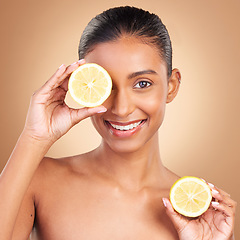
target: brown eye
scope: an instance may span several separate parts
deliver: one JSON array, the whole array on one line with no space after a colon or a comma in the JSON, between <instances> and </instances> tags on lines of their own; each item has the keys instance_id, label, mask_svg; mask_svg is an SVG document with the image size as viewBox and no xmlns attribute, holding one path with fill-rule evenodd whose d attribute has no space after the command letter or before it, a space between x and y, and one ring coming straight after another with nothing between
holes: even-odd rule
<instances>
[{"instance_id":1,"label":"brown eye","mask_svg":"<svg viewBox=\"0 0 240 240\"><path fill-rule=\"evenodd\" d=\"M141 81L139 82L135 85L135 88L146 88L150 86L152 84L147 81Z\"/></svg>"}]
</instances>

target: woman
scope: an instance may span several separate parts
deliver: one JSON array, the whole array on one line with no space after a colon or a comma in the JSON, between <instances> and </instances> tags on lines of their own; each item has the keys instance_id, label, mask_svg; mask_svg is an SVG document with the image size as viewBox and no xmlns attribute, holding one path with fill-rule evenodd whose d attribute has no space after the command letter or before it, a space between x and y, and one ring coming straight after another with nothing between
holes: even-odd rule
<instances>
[{"instance_id":1,"label":"woman","mask_svg":"<svg viewBox=\"0 0 240 240\"><path fill-rule=\"evenodd\" d=\"M67 67L63 64L55 73L32 97L24 129L1 176L0 183L0 193L1 197L0 208L1 214L0 231L3 239L27 239L32 231L32 238L45 239L154 239L217 239L233 239L234 216L236 204L227 193L209 183L215 200L205 214L195 219L185 218L174 211L168 199L169 191L172 185L179 177L163 166L159 153L158 130L163 121L166 103L171 102L177 94L181 78L179 69L172 69L172 48L168 32L158 16L134 7L120 7L108 10L92 19L84 31L79 45L79 61ZM64 103L69 77L73 71L86 62L94 62L104 67L112 77L113 83L112 93L102 106L94 108L71 109ZM94 126L102 137L102 141L99 147L92 151L84 154L58 159L44 157L49 148L75 125L86 117L91 117Z\"/></svg>"}]
</instances>

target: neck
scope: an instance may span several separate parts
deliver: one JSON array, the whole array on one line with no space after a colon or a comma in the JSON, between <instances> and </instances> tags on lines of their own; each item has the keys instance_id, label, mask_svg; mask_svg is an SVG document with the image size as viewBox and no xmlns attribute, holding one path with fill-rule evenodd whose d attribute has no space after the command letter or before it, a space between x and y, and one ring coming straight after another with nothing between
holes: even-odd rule
<instances>
[{"instance_id":1,"label":"neck","mask_svg":"<svg viewBox=\"0 0 240 240\"><path fill-rule=\"evenodd\" d=\"M166 171L164 167L160 158L158 138L157 132L145 145L138 150L133 152L121 153L113 151L104 141L97 150L97 158L99 169L103 174L109 177L118 184L122 187L133 190L140 190L147 186L152 186L158 184Z\"/></svg>"}]
</instances>

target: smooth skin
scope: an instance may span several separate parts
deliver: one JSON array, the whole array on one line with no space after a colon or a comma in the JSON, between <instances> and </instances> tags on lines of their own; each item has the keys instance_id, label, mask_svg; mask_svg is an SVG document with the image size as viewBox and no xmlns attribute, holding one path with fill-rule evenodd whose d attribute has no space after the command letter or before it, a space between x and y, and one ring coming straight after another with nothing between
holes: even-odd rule
<instances>
[{"instance_id":1,"label":"smooth skin","mask_svg":"<svg viewBox=\"0 0 240 240\"><path fill-rule=\"evenodd\" d=\"M178 92L181 76L178 69L172 70L172 74L168 79L166 65L159 55L155 48L132 37L125 36L117 41L99 44L82 60L67 67L63 64L50 79L32 97L24 129L8 162L0 178L0 210L1 214L0 225L0 232L4 240L17 239L27 239L31 232L32 239L56 240L69 239L82 239L86 240L99 239L107 240L113 239L117 240L136 239L140 240L203 239L233 239L234 216L236 204L227 193L211 185L214 198L219 201L218 205L214 204L202 217L195 219L188 219L177 214L173 209L168 199L169 191L172 185L179 177L163 166L159 153L158 130L164 118L165 106L174 99ZM67 90L68 77L79 66L86 62L94 62L104 67L112 77L113 83L113 89L110 96L103 105L95 108L70 109L64 102ZM99 147L89 153L58 159L44 157L48 150L55 142L83 119L90 116L96 129L102 137L102 141ZM114 129L111 124L124 126L141 121L140 125L133 130L127 131L122 131Z\"/></svg>"}]
</instances>

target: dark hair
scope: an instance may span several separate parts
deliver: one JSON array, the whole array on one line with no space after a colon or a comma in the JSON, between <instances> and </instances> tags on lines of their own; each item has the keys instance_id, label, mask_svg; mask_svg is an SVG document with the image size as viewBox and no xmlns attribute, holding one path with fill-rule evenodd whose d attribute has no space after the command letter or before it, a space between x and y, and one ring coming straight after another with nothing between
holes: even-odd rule
<instances>
[{"instance_id":1,"label":"dark hair","mask_svg":"<svg viewBox=\"0 0 240 240\"><path fill-rule=\"evenodd\" d=\"M132 36L138 38L145 43L153 46L157 48L161 57L167 64L168 76L172 75L171 74L172 68L172 50L171 41L167 29L158 16L142 9L137 8L128 6L118 7L109 9L105 11L98 15L90 21L83 32L80 40L79 49L79 59L84 58L88 53L92 51L95 45L102 43L111 41L115 41L124 35Z\"/></svg>"}]
</instances>

